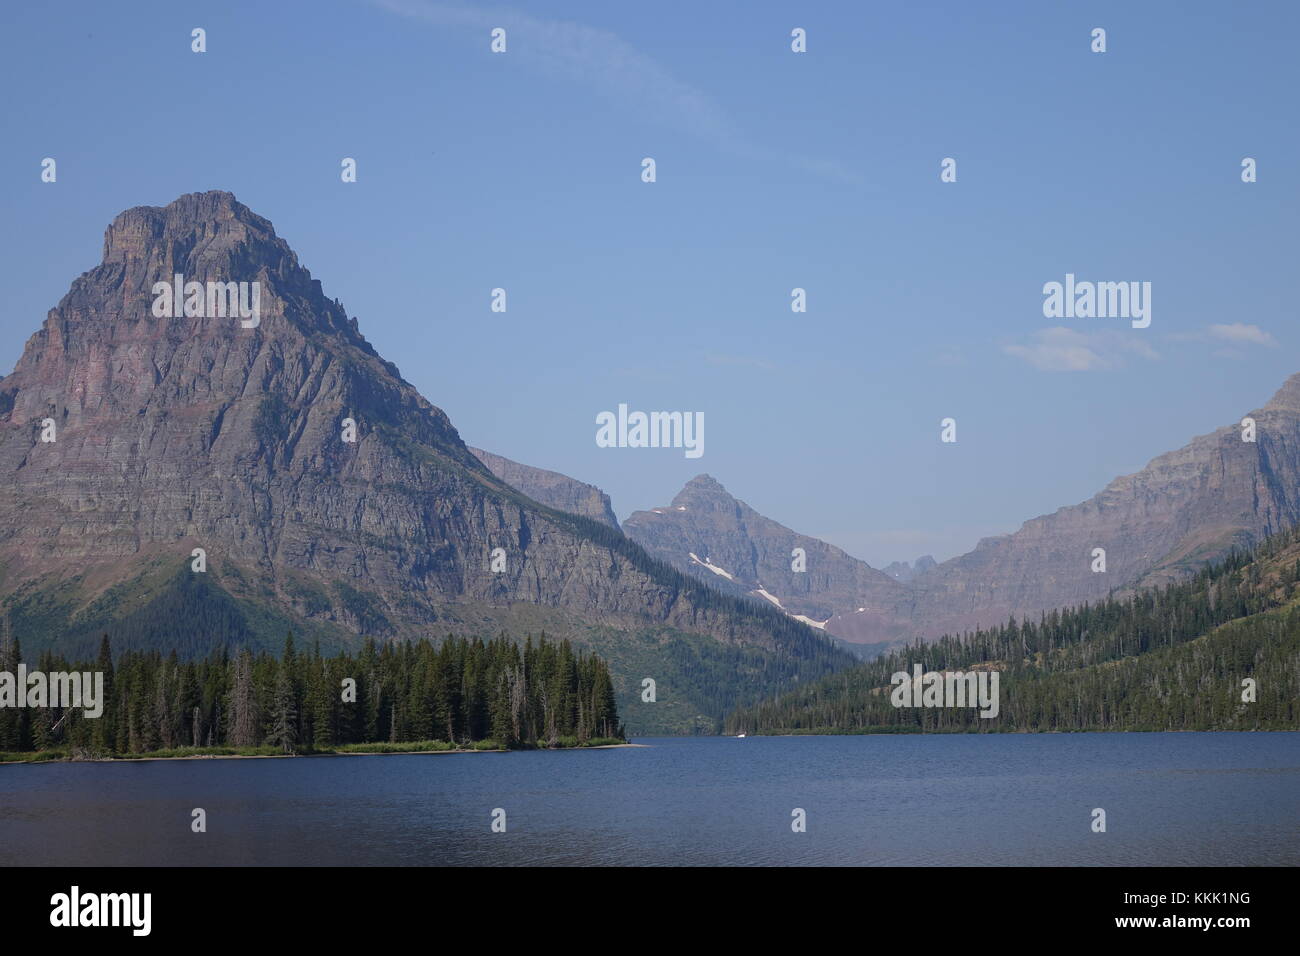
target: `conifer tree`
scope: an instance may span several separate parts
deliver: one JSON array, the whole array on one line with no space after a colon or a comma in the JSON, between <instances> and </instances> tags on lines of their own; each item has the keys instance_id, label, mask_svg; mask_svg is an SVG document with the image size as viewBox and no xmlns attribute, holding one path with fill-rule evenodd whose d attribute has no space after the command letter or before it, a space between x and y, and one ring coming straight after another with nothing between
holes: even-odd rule
<instances>
[{"instance_id":1,"label":"conifer tree","mask_svg":"<svg viewBox=\"0 0 1300 956\"><path fill-rule=\"evenodd\" d=\"M297 711L293 684L288 667L282 663L279 668L275 686L275 695L271 707L271 720L266 740L267 745L277 746L286 754L294 752L298 739Z\"/></svg>"}]
</instances>

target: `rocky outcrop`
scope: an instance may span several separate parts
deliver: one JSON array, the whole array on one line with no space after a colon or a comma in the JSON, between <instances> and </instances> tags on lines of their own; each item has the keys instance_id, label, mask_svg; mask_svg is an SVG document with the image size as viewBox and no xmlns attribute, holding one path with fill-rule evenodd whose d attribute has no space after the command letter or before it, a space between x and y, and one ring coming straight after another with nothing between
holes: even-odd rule
<instances>
[{"instance_id":1,"label":"rocky outcrop","mask_svg":"<svg viewBox=\"0 0 1300 956\"><path fill-rule=\"evenodd\" d=\"M522 464L471 446L470 451L497 477L536 501L555 509L590 518L617 529L619 525L609 497L600 489L562 474Z\"/></svg>"}]
</instances>

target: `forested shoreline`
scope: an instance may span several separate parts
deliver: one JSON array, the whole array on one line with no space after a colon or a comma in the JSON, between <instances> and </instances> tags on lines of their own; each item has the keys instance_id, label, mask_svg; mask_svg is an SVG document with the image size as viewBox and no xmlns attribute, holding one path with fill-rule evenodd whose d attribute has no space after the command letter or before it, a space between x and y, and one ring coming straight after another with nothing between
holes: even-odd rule
<instances>
[{"instance_id":1,"label":"forested shoreline","mask_svg":"<svg viewBox=\"0 0 1300 956\"><path fill-rule=\"evenodd\" d=\"M574 651L568 641L454 638L377 645L367 638L359 653L322 657L318 647L303 653L289 634L281 656L222 647L200 660L180 661L176 652L130 651L115 656L105 634L95 661L72 661L48 652L26 666L34 672L102 672L104 689L103 714L90 719L80 707L0 707L0 754L61 756L88 759L150 755L181 756L199 752L247 755L583 747L625 742L607 664L594 655ZM15 673L23 658L17 640L0 644L0 671Z\"/></svg>"},{"instance_id":2,"label":"forested shoreline","mask_svg":"<svg viewBox=\"0 0 1300 956\"><path fill-rule=\"evenodd\" d=\"M1300 537L1300 530L1275 537L1250 554L1235 554L1176 584L989 628L908 647L730 714L725 730L753 734L1270 730L1300 730ZM290 634L280 656L222 647L201 659L181 661L175 651L133 650L115 655L105 634L95 661L72 661L46 651L27 667L44 672L98 672L104 675L103 715L90 719L77 707L0 707L0 759L99 758L159 756L358 753L582 747L625 742L608 665L596 655L574 651L568 641L448 638L379 645L367 638L359 652L322 656L318 646L303 652ZM891 676L919 664L926 672L1000 672L1000 713L988 720L971 707L893 707ZM23 659L17 640L0 640L0 672L14 672Z\"/></svg>"},{"instance_id":3,"label":"forested shoreline","mask_svg":"<svg viewBox=\"0 0 1300 956\"><path fill-rule=\"evenodd\" d=\"M1252 553L1236 553L1176 584L1042 615L1039 621L1021 621L910 646L754 706L735 710L726 721L729 734L821 734L994 732L1300 730L1300 530L1272 537ZM1001 700L998 716L983 719L973 707L894 707L891 701L892 676L918 665L926 672L999 671Z\"/></svg>"}]
</instances>

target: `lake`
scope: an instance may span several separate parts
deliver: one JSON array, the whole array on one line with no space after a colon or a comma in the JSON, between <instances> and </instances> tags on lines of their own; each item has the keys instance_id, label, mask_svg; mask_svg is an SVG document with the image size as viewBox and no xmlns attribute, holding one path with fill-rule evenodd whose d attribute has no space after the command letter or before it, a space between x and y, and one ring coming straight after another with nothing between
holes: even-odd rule
<instances>
[{"instance_id":1,"label":"lake","mask_svg":"<svg viewBox=\"0 0 1300 956\"><path fill-rule=\"evenodd\" d=\"M581 751L203 760L0 766L0 864L9 865L813 865L1300 865L1300 733L1182 733L1176 734L976 735L640 739L647 747ZM191 811L198 806L207 812L207 833L191 833ZM1106 811L1106 833L1092 833L1093 808ZM793 809L806 811L806 833L791 832ZM491 832L495 808L505 810L506 833Z\"/></svg>"}]
</instances>

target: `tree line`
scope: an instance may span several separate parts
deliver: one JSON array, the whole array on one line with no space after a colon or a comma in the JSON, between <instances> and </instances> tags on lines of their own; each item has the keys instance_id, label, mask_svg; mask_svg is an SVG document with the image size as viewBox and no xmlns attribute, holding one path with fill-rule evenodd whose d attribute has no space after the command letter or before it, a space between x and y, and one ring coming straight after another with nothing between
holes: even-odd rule
<instances>
[{"instance_id":1,"label":"tree line","mask_svg":"<svg viewBox=\"0 0 1300 956\"><path fill-rule=\"evenodd\" d=\"M1006 731L1300 729L1300 530L1269 538L1255 553L1235 552L1178 583L1041 615L1038 621L1011 619L1004 625L914 644L759 704L734 710L725 724L729 732L768 733L959 732ZM982 719L974 708L893 707L891 675L911 671L918 662L925 672L999 670L1001 701L999 716Z\"/></svg>"},{"instance_id":2,"label":"tree line","mask_svg":"<svg viewBox=\"0 0 1300 956\"><path fill-rule=\"evenodd\" d=\"M607 663L594 655L574 651L569 642L526 639L522 645L506 637L489 640L450 637L436 645L426 639L378 646L368 638L358 654L321 655L318 643L311 652L299 651L290 633L280 657L221 646L202 659L181 661L175 651L129 651L115 657L105 634L95 661L71 662L52 652L42 652L32 669L47 672L103 672L105 707L100 718L87 718L80 708L0 708L0 751L19 752L58 748L89 755L137 754L191 747L275 748L286 753L326 750L348 744L438 741L457 747L489 742L504 748L572 746L624 738ZM22 655L18 640L9 638L0 645L0 670L16 674Z\"/></svg>"}]
</instances>

